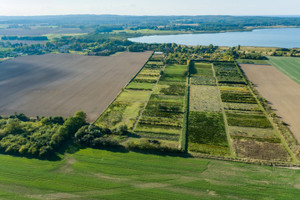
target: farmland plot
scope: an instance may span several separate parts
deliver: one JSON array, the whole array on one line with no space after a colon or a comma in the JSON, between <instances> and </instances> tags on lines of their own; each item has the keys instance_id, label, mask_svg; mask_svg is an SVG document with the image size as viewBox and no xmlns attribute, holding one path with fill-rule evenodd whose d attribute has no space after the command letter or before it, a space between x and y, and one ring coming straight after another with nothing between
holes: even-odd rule
<instances>
[{"instance_id":1,"label":"farmland plot","mask_svg":"<svg viewBox=\"0 0 300 200\"><path fill-rule=\"evenodd\" d=\"M192 85L190 89L190 109L191 111L210 112L221 112L221 106L219 98L219 92L217 87L215 86L206 86Z\"/></svg>"},{"instance_id":2,"label":"farmland plot","mask_svg":"<svg viewBox=\"0 0 300 200\"><path fill-rule=\"evenodd\" d=\"M221 112L222 110L219 94L220 92L218 86L217 88L213 71L212 64L200 63L193 63L190 67L191 80L190 93L190 108L188 126L188 147L189 151L200 153L222 155L222 156L230 154L228 146L223 116ZM216 86L208 86L210 85L214 85Z\"/></svg>"},{"instance_id":3,"label":"farmland plot","mask_svg":"<svg viewBox=\"0 0 300 200\"><path fill-rule=\"evenodd\" d=\"M281 142L268 118L260 106L254 95L246 84L241 73L239 71L235 64L231 63L223 63L218 62L215 66L217 79L221 93L221 97L228 127L228 133L232 139L232 144L237 156L242 158L278 161L290 161L290 156L287 150Z\"/></svg>"},{"instance_id":4,"label":"farmland plot","mask_svg":"<svg viewBox=\"0 0 300 200\"><path fill-rule=\"evenodd\" d=\"M247 76L255 85L260 94L270 102L272 107L277 115L281 117L284 122L288 124L291 130L294 134L299 143L300 141L300 114L299 116L300 110L300 85L293 81L278 70L275 67L267 65L247 65L243 64L241 66Z\"/></svg>"},{"instance_id":5,"label":"farmland plot","mask_svg":"<svg viewBox=\"0 0 300 200\"><path fill-rule=\"evenodd\" d=\"M72 116L76 111L81 110L87 113L88 121L94 121L115 98L122 88L129 82L145 63L150 56L151 52L143 53L125 53L112 57L94 57L78 55L53 55L31 56L22 57L4 62L0 64L0 113L3 115L9 115L22 112L32 117L39 116L53 116L60 115L65 117Z\"/></svg>"},{"instance_id":6,"label":"farmland plot","mask_svg":"<svg viewBox=\"0 0 300 200\"><path fill-rule=\"evenodd\" d=\"M168 65L165 69L163 74L160 80L157 85L156 85L147 105L140 118L137 126L134 131L134 132L142 137L165 140L173 141L178 143L182 132L183 117L184 109L184 101L186 82L186 73L187 67L183 65Z\"/></svg>"},{"instance_id":7,"label":"farmland plot","mask_svg":"<svg viewBox=\"0 0 300 200\"><path fill-rule=\"evenodd\" d=\"M148 77L152 77L156 83L160 75L153 75L154 71L145 66L126 88L120 94L117 98L107 109L99 118L96 123L99 127L116 128L121 125L126 125L132 131L141 111L144 107L150 95L152 90L155 83L141 82L137 82L136 79L140 80L140 76ZM161 63L159 62L155 62L151 61L151 66L156 65L153 63ZM157 69L153 70L157 72Z\"/></svg>"}]
</instances>

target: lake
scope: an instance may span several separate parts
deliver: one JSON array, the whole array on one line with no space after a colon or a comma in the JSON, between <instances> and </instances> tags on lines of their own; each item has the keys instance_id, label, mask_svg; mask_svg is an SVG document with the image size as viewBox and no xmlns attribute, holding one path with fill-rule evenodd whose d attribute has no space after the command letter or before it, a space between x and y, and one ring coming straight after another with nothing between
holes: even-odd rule
<instances>
[{"instance_id":1,"label":"lake","mask_svg":"<svg viewBox=\"0 0 300 200\"><path fill-rule=\"evenodd\" d=\"M275 28L273 29L256 29L252 31L246 32L237 32L215 33L189 34L169 35L160 35L146 36L134 38L130 38L129 40L134 42L147 43L174 43L188 45L207 45L212 44L218 46L235 46L239 45L244 46L250 46L273 47L278 47L287 48L300 47L300 28Z\"/></svg>"}]
</instances>

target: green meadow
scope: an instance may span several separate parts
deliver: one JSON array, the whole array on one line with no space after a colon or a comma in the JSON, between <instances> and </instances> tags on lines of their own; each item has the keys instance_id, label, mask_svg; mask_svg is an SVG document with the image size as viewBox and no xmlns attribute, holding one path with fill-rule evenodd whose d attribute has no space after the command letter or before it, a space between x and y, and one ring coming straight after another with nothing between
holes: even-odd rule
<instances>
[{"instance_id":1,"label":"green meadow","mask_svg":"<svg viewBox=\"0 0 300 200\"><path fill-rule=\"evenodd\" d=\"M0 154L0 199L105 199L177 199L273 199L297 199L300 195L300 170L286 169L282 168L204 159L190 158L163 155L145 154L133 152L123 152L102 150L84 149L72 154L66 154L61 161L49 161L4 155Z\"/></svg>"}]
</instances>

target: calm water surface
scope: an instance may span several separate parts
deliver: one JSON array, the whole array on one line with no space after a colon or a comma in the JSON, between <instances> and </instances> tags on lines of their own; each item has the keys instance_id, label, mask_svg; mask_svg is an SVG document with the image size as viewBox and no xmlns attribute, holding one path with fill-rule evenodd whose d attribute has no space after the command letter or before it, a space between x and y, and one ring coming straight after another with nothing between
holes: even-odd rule
<instances>
[{"instance_id":1,"label":"calm water surface","mask_svg":"<svg viewBox=\"0 0 300 200\"><path fill-rule=\"evenodd\" d=\"M174 43L188 45L207 45L211 44L219 46L235 46L239 45L244 46L251 46L274 47L283 47L287 48L300 47L300 28L278 28L276 29L257 29L250 32L235 32L217 33L195 34L168 35L162 35L146 36L135 38L128 39L135 42L148 43Z\"/></svg>"}]
</instances>

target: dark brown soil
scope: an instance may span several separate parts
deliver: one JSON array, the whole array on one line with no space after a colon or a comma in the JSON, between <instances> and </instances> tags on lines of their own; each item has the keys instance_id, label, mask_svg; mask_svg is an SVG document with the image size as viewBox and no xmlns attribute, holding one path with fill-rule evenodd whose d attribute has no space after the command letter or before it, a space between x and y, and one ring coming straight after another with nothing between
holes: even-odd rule
<instances>
[{"instance_id":1,"label":"dark brown soil","mask_svg":"<svg viewBox=\"0 0 300 200\"><path fill-rule=\"evenodd\" d=\"M94 121L116 97L121 90L135 75L141 68L151 55L151 52L137 53L132 53L126 52L116 56L104 57L99 57L65 54L56 55L52 54L46 55L21 57L0 63L0 115L10 115L16 113L23 113L31 117L40 116L53 116L60 115L65 117L72 116L76 111L81 110L87 113L89 121Z\"/></svg>"}]
</instances>

